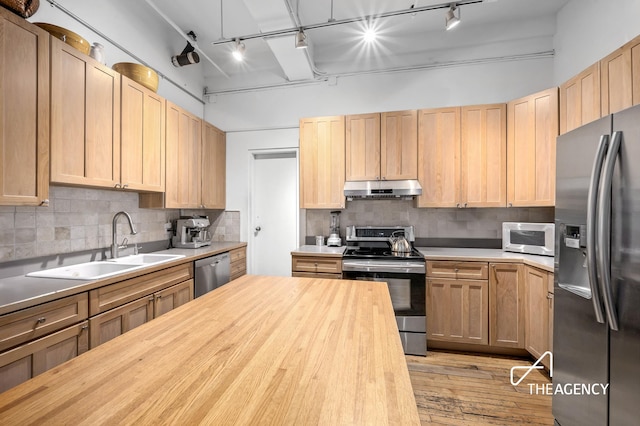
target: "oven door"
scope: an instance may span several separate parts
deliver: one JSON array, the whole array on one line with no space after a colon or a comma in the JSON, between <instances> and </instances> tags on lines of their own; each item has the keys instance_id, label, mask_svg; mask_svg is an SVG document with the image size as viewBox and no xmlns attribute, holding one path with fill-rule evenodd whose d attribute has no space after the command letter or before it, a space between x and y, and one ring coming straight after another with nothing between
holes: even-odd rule
<instances>
[{"instance_id":1,"label":"oven door","mask_svg":"<svg viewBox=\"0 0 640 426\"><path fill-rule=\"evenodd\" d=\"M343 271L343 279L378 281L387 283L397 323L405 354L426 355L426 279L424 273L388 272Z\"/></svg>"}]
</instances>

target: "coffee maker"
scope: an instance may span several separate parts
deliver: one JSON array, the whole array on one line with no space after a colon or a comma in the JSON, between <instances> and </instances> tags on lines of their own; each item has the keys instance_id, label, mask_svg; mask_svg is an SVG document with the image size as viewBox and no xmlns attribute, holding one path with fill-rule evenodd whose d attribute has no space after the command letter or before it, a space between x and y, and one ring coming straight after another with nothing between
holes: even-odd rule
<instances>
[{"instance_id":1,"label":"coffee maker","mask_svg":"<svg viewBox=\"0 0 640 426\"><path fill-rule=\"evenodd\" d=\"M198 248L212 244L211 243L208 227L211 225L207 217L203 218L198 218L178 219L176 222L176 234L172 239L173 248Z\"/></svg>"}]
</instances>

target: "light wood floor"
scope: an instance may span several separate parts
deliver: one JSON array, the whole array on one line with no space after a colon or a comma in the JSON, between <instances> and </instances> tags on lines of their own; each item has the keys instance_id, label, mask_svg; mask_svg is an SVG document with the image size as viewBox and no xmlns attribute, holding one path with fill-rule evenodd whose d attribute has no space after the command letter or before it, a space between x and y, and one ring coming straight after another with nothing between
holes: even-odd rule
<instances>
[{"instance_id":1,"label":"light wood floor","mask_svg":"<svg viewBox=\"0 0 640 426\"><path fill-rule=\"evenodd\" d=\"M510 368L517 365L532 365L528 360L494 355L460 354L433 351L429 351L428 357L406 356L412 383L422 425L553 425L550 396L530 394L528 383L542 384L551 382L548 375L538 370L531 372L519 386L515 387L510 384Z\"/></svg>"}]
</instances>

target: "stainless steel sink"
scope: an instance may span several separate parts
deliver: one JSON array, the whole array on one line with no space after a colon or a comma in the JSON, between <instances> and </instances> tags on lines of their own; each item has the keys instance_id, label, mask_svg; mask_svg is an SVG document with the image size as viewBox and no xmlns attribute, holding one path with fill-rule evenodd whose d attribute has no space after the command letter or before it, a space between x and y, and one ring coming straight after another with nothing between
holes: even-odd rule
<instances>
[{"instance_id":1,"label":"stainless steel sink","mask_svg":"<svg viewBox=\"0 0 640 426\"><path fill-rule=\"evenodd\" d=\"M127 272L144 267L146 265L136 264L117 263L104 261L98 261L96 262L90 262L79 264L44 270L28 273L27 276L32 277L67 279L84 280L91 280L103 278Z\"/></svg>"},{"instance_id":2,"label":"stainless steel sink","mask_svg":"<svg viewBox=\"0 0 640 426\"><path fill-rule=\"evenodd\" d=\"M109 259L108 262L115 263L120 263L142 265L146 265L148 266L156 264L170 261L176 259L185 257L184 255L172 254L140 254L121 257L113 259Z\"/></svg>"}]
</instances>

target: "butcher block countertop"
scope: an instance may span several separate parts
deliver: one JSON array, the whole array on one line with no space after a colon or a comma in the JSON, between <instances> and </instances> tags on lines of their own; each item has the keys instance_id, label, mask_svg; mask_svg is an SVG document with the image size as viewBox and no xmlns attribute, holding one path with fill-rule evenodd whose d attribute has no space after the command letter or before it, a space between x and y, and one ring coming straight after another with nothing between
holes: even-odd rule
<instances>
[{"instance_id":1,"label":"butcher block countertop","mask_svg":"<svg viewBox=\"0 0 640 426\"><path fill-rule=\"evenodd\" d=\"M355 424L419 424L418 413L387 287L383 282L333 280L248 275L203 296L24 383L0 395L0 417L3 425L54 424L94 425L99 424L296 424L348 425Z\"/></svg>"}]
</instances>

